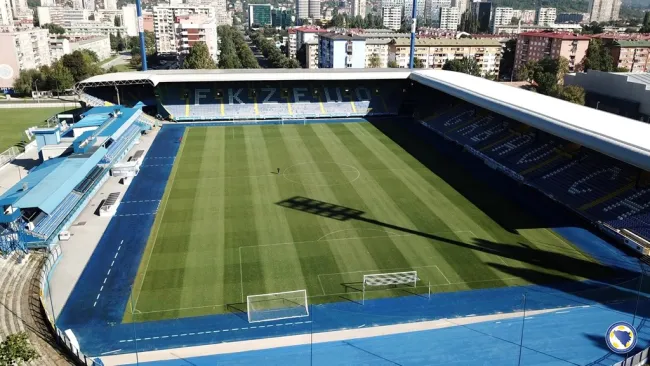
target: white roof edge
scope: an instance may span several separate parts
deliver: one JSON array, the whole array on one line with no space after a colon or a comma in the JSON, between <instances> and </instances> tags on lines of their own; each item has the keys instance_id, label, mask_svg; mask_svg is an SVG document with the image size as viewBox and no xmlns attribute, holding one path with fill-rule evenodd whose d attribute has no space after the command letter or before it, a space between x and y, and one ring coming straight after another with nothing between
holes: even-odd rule
<instances>
[{"instance_id":1,"label":"white roof edge","mask_svg":"<svg viewBox=\"0 0 650 366\"><path fill-rule=\"evenodd\" d=\"M358 79L363 80L386 79L407 79L411 71L407 69L280 69L254 69L218 70L159 70L105 74L91 77L78 83L78 87L86 84L120 82L129 81L148 80L154 85L163 82L214 82L257 81L332 80L343 80Z\"/></svg>"},{"instance_id":2,"label":"white roof edge","mask_svg":"<svg viewBox=\"0 0 650 366\"><path fill-rule=\"evenodd\" d=\"M650 169L650 124L567 102L562 100L472 76L448 71L415 71L410 75L411 79L476 105L529 125L536 128L646 170Z\"/></svg>"}]
</instances>

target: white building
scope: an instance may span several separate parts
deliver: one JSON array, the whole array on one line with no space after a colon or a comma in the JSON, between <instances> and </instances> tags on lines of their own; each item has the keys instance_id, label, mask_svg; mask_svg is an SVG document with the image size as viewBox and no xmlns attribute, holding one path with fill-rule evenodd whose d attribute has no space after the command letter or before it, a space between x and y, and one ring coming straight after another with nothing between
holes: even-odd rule
<instances>
[{"instance_id":1,"label":"white building","mask_svg":"<svg viewBox=\"0 0 650 366\"><path fill-rule=\"evenodd\" d=\"M418 17L423 17L425 13L426 4L426 0L417 0L416 6L417 16ZM413 1L406 0L404 3L404 17L410 19L412 16L413 5Z\"/></svg>"},{"instance_id":2,"label":"white building","mask_svg":"<svg viewBox=\"0 0 650 366\"><path fill-rule=\"evenodd\" d=\"M177 53L175 29L174 25L178 16L199 15L206 15L208 19L215 19L215 8L211 6L173 5L159 5L153 7L154 25L154 32L156 36L156 47L157 53Z\"/></svg>"},{"instance_id":3,"label":"white building","mask_svg":"<svg viewBox=\"0 0 650 366\"><path fill-rule=\"evenodd\" d=\"M192 46L197 43L202 42L206 44L210 54L215 62L218 62L218 44L216 20L204 14L196 14L192 15L182 16L177 17L177 20L174 25L176 50L174 51L179 55L184 55L188 54Z\"/></svg>"},{"instance_id":4,"label":"white building","mask_svg":"<svg viewBox=\"0 0 650 366\"><path fill-rule=\"evenodd\" d=\"M90 50L96 53L100 61L108 58L111 56L110 39L108 35L104 35L102 36L98 36L87 39L74 42L70 42L70 47L72 52L79 50Z\"/></svg>"},{"instance_id":5,"label":"white building","mask_svg":"<svg viewBox=\"0 0 650 366\"><path fill-rule=\"evenodd\" d=\"M451 7L452 0L425 0L425 11L424 18L432 22L433 27L439 27L440 15L440 9L444 7Z\"/></svg>"},{"instance_id":6,"label":"white building","mask_svg":"<svg viewBox=\"0 0 650 366\"><path fill-rule=\"evenodd\" d=\"M356 16L360 16L365 19L366 13L366 0L351 0L351 15Z\"/></svg>"},{"instance_id":7,"label":"white building","mask_svg":"<svg viewBox=\"0 0 650 366\"><path fill-rule=\"evenodd\" d=\"M577 24L554 24L547 26L542 26L531 24L528 25L524 24L519 25L505 25L499 26L494 28L493 33L501 35L514 35L525 32L541 32L545 31L558 32L566 32L579 33L582 29L581 25Z\"/></svg>"},{"instance_id":8,"label":"white building","mask_svg":"<svg viewBox=\"0 0 650 366\"><path fill-rule=\"evenodd\" d=\"M364 68L366 64L365 44L366 42L365 38L357 36L350 36L332 33L321 33L319 36L319 68Z\"/></svg>"},{"instance_id":9,"label":"white building","mask_svg":"<svg viewBox=\"0 0 650 366\"><path fill-rule=\"evenodd\" d=\"M37 13L40 24L56 24L64 27L81 22L87 22L90 16L94 12L84 9L79 9L67 8L55 6L56 7L37 7ZM114 25L112 20L109 25Z\"/></svg>"},{"instance_id":10,"label":"white building","mask_svg":"<svg viewBox=\"0 0 650 366\"><path fill-rule=\"evenodd\" d=\"M401 6L382 6L382 16L383 26L387 28L387 29L398 30L401 28L401 24L403 7Z\"/></svg>"},{"instance_id":11,"label":"white building","mask_svg":"<svg viewBox=\"0 0 650 366\"><path fill-rule=\"evenodd\" d=\"M13 18L13 11L10 0L0 0L0 26L12 26L14 25Z\"/></svg>"},{"instance_id":12,"label":"white building","mask_svg":"<svg viewBox=\"0 0 650 366\"><path fill-rule=\"evenodd\" d=\"M622 2L621 0L589 0L588 11L590 15L589 19L592 22L596 21L599 22L605 22L619 19L619 14Z\"/></svg>"},{"instance_id":13,"label":"white building","mask_svg":"<svg viewBox=\"0 0 650 366\"><path fill-rule=\"evenodd\" d=\"M139 32L138 29L138 23L137 12L135 4L127 4L121 9L122 13L122 24L126 29L126 34L129 36L137 36Z\"/></svg>"},{"instance_id":14,"label":"white building","mask_svg":"<svg viewBox=\"0 0 650 366\"><path fill-rule=\"evenodd\" d=\"M83 8L92 11L90 12L95 11L96 7L95 2L95 0L82 0L83 4Z\"/></svg>"},{"instance_id":15,"label":"white building","mask_svg":"<svg viewBox=\"0 0 650 366\"><path fill-rule=\"evenodd\" d=\"M443 29L452 30L457 30L460 23L460 19L461 15L457 7L444 7L440 9L439 29Z\"/></svg>"},{"instance_id":16,"label":"white building","mask_svg":"<svg viewBox=\"0 0 650 366\"><path fill-rule=\"evenodd\" d=\"M319 0L309 0L309 17L314 20L320 20L321 18L321 1ZM364 4L364 9L365 7L365 2Z\"/></svg>"},{"instance_id":17,"label":"white building","mask_svg":"<svg viewBox=\"0 0 650 366\"><path fill-rule=\"evenodd\" d=\"M374 68L387 68L388 66L389 46L392 40L393 39L381 38L372 38L370 39L366 39L365 46L365 54L366 58L365 65L366 68L373 68L373 63L376 58L378 65Z\"/></svg>"},{"instance_id":18,"label":"white building","mask_svg":"<svg viewBox=\"0 0 650 366\"><path fill-rule=\"evenodd\" d=\"M537 25L545 26L549 26L556 23L555 22L557 17L557 12L556 8L540 8L537 14L537 22L536 20Z\"/></svg>"},{"instance_id":19,"label":"white building","mask_svg":"<svg viewBox=\"0 0 650 366\"><path fill-rule=\"evenodd\" d=\"M9 32L0 32L0 50L4 50L0 54L0 88L12 88L14 80L17 78L21 70L32 69L51 64L51 60L49 48L49 31L46 29L34 28L33 29Z\"/></svg>"},{"instance_id":20,"label":"white building","mask_svg":"<svg viewBox=\"0 0 650 366\"><path fill-rule=\"evenodd\" d=\"M117 8L117 1L115 0L103 0L104 5L104 9L109 10L116 10Z\"/></svg>"},{"instance_id":21,"label":"white building","mask_svg":"<svg viewBox=\"0 0 650 366\"><path fill-rule=\"evenodd\" d=\"M306 63L305 67L309 69L317 69L319 61L319 47L318 38L316 38L304 43L305 47L306 57Z\"/></svg>"},{"instance_id":22,"label":"white building","mask_svg":"<svg viewBox=\"0 0 650 366\"><path fill-rule=\"evenodd\" d=\"M41 0L40 2L40 6L46 7L51 6L56 6L55 1L56 0Z\"/></svg>"},{"instance_id":23,"label":"white building","mask_svg":"<svg viewBox=\"0 0 650 366\"><path fill-rule=\"evenodd\" d=\"M459 14L462 16L463 13L468 9L469 5L468 6L469 1L467 0L452 0L452 7L457 7L459 10Z\"/></svg>"},{"instance_id":24,"label":"white building","mask_svg":"<svg viewBox=\"0 0 650 366\"><path fill-rule=\"evenodd\" d=\"M111 23L100 23L92 21L88 21L84 22L78 22L62 26L66 31L66 36L77 37L84 37L104 35L111 35L109 34L117 35L118 31L121 35L126 34L126 28L123 26L118 27Z\"/></svg>"},{"instance_id":25,"label":"white building","mask_svg":"<svg viewBox=\"0 0 650 366\"><path fill-rule=\"evenodd\" d=\"M509 7L496 7L492 19L492 25L491 27L494 31L495 27L503 25L507 25L511 23L513 17L515 17L515 12L513 8Z\"/></svg>"},{"instance_id":26,"label":"white building","mask_svg":"<svg viewBox=\"0 0 650 366\"><path fill-rule=\"evenodd\" d=\"M54 36L50 36L49 41L49 48L51 61L55 62L62 58L63 56L72 52L69 39L63 38L58 38Z\"/></svg>"}]
</instances>

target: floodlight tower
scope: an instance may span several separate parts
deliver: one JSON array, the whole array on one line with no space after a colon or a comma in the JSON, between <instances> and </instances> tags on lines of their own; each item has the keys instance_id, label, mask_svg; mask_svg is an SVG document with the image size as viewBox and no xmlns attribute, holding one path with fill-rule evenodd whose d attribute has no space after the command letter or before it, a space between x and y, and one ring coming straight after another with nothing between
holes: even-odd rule
<instances>
[{"instance_id":1,"label":"floodlight tower","mask_svg":"<svg viewBox=\"0 0 650 366\"><path fill-rule=\"evenodd\" d=\"M412 11L412 15L411 22L412 20L411 28L410 51L410 61L409 68L412 69L414 68L415 43L417 23L417 4L418 0L413 0Z\"/></svg>"},{"instance_id":2,"label":"floodlight tower","mask_svg":"<svg viewBox=\"0 0 650 366\"><path fill-rule=\"evenodd\" d=\"M142 12L141 4L141 0L136 0L136 7L138 22L138 26L140 46L140 51L142 63L142 71L147 71L147 64L145 44L144 28Z\"/></svg>"}]
</instances>

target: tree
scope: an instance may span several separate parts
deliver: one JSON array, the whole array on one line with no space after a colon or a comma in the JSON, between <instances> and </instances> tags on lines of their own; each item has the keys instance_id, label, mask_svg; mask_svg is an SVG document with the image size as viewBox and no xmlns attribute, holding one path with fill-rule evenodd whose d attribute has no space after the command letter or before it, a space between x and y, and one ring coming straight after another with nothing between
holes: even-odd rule
<instances>
[{"instance_id":1,"label":"tree","mask_svg":"<svg viewBox=\"0 0 650 366\"><path fill-rule=\"evenodd\" d=\"M414 57L414 61L413 62L414 68L424 68L426 67L425 62L423 59L419 59L418 57Z\"/></svg>"},{"instance_id":2,"label":"tree","mask_svg":"<svg viewBox=\"0 0 650 366\"><path fill-rule=\"evenodd\" d=\"M21 70L18 76L14 81L13 87L15 92L20 95L30 95L34 87L34 70Z\"/></svg>"},{"instance_id":3,"label":"tree","mask_svg":"<svg viewBox=\"0 0 650 366\"><path fill-rule=\"evenodd\" d=\"M396 61L392 60L389 60L387 64L388 68L397 68L399 67Z\"/></svg>"},{"instance_id":4,"label":"tree","mask_svg":"<svg viewBox=\"0 0 650 366\"><path fill-rule=\"evenodd\" d=\"M22 332L7 336L5 340L0 343L0 366L12 366L19 363L28 362L39 358L38 354L28 341L28 336L26 332Z\"/></svg>"},{"instance_id":5,"label":"tree","mask_svg":"<svg viewBox=\"0 0 650 366\"><path fill-rule=\"evenodd\" d=\"M556 76L552 73L547 72L543 72L535 76L535 81L537 85L536 91L542 94L551 96L555 95L558 86Z\"/></svg>"},{"instance_id":6,"label":"tree","mask_svg":"<svg viewBox=\"0 0 650 366\"><path fill-rule=\"evenodd\" d=\"M97 55L87 50L79 51L81 50L77 50L72 53L65 55L60 60L63 64L73 75L75 82L78 82L92 76L100 74L104 71L96 63Z\"/></svg>"},{"instance_id":7,"label":"tree","mask_svg":"<svg viewBox=\"0 0 650 366\"><path fill-rule=\"evenodd\" d=\"M441 69L452 71L459 72L475 76L481 76L481 71L479 66L474 59L464 57L459 60L447 60Z\"/></svg>"},{"instance_id":8,"label":"tree","mask_svg":"<svg viewBox=\"0 0 650 366\"><path fill-rule=\"evenodd\" d=\"M604 47L600 39L592 39L589 43L585 56L583 60L583 67L585 71L590 70L597 70L601 71L610 72L614 70L614 66L612 57L608 49Z\"/></svg>"},{"instance_id":9,"label":"tree","mask_svg":"<svg viewBox=\"0 0 650 366\"><path fill-rule=\"evenodd\" d=\"M115 16L114 19L114 24L116 27L120 27L121 25L121 18L119 16Z\"/></svg>"},{"instance_id":10,"label":"tree","mask_svg":"<svg viewBox=\"0 0 650 366\"><path fill-rule=\"evenodd\" d=\"M59 93L73 87L75 82L74 78L70 70L65 67L61 61L56 61L52 66L48 75L48 84L50 85L51 89L56 91Z\"/></svg>"},{"instance_id":11,"label":"tree","mask_svg":"<svg viewBox=\"0 0 650 366\"><path fill-rule=\"evenodd\" d=\"M645 12L644 17L642 24L642 26L639 31L641 33L650 33L650 11L646 11L648 12Z\"/></svg>"},{"instance_id":12,"label":"tree","mask_svg":"<svg viewBox=\"0 0 650 366\"><path fill-rule=\"evenodd\" d=\"M370 68L379 68L381 65L381 61L379 55L378 55L375 53L374 53L370 56L369 60Z\"/></svg>"},{"instance_id":13,"label":"tree","mask_svg":"<svg viewBox=\"0 0 650 366\"><path fill-rule=\"evenodd\" d=\"M210 54L209 50L205 42L196 42L191 48L188 55L185 59L183 65L183 69L215 69L216 65Z\"/></svg>"},{"instance_id":14,"label":"tree","mask_svg":"<svg viewBox=\"0 0 650 366\"><path fill-rule=\"evenodd\" d=\"M48 29L51 34L56 34L61 35L65 33L65 29L59 25L50 23L40 26L43 28Z\"/></svg>"},{"instance_id":15,"label":"tree","mask_svg":"<svg viewBox=\"0 0 650 366\"><path fill-rule=\"evenodd\" d=\"M514 67L515 56L517 39L510 39L505 43L505 47L502 55L499 67L499 78L504 79L509 79L512 81L514 77L513 73Z\"/></svg>"},{"instance_id":16,"label":"tree","mask_svg":"<svg viewBox=\"0 0 650 366\"><path fill-rule=\"evenodd\" d=\"M573 85L568 85L570 86L565 86L560 88L557 96L561 99L577 104L581 105L585 105L585 90L581 87Z\"/></svg>"},{"instance_id":17,"label":"tree","mask_svg":"<svg viewBox=\"0 0 650 366\"><path fill-rule=\"evenodd\" d=\"M604 30L603 26L599 23L595 21L593 22L592 22L588 25L583 26L583 33L586 34L599 34L604 32Z\"/></svg>"},{"instance_id":18,"label":"tree","mask_svg":"<svg viewBox=\"0 0 650 366\"><path fill-rule=\"evenodd\" d=\"M617 67L615 71L618 72L630 72L630 69L629 69L625 67Z\"/></svg>"}]
</instances>

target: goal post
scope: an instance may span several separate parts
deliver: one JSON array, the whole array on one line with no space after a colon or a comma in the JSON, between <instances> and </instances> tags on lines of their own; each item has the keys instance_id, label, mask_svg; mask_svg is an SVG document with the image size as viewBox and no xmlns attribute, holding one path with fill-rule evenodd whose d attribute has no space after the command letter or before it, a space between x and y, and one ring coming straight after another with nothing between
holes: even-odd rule
<instances>
[{"instance_id":1,"label":"goal post","mask_svg":"<svg viewBox=\"0 0 650 366\"><path fill-rule=\"evenodd\" d=\"M407 271L405 272L398 272L374 274L368 274L363 276L362 293L362 303L365 303L365 297L366 289L370 287L401 285L411 285L415 288L417 285L418 278L417 271Z\"/></svg>"},{"instance_id":2,"label":"goal post","mask_svg":"<svg viewBox=\"0 0 650 366\"><path fill-rule=\"evenodd\" d=\"M251 295L247 295L247 311L249 323L272 321L309 316L309 311L307 295L307 290L298 290L274 293Z\"/></svg>"}]
</instances>

